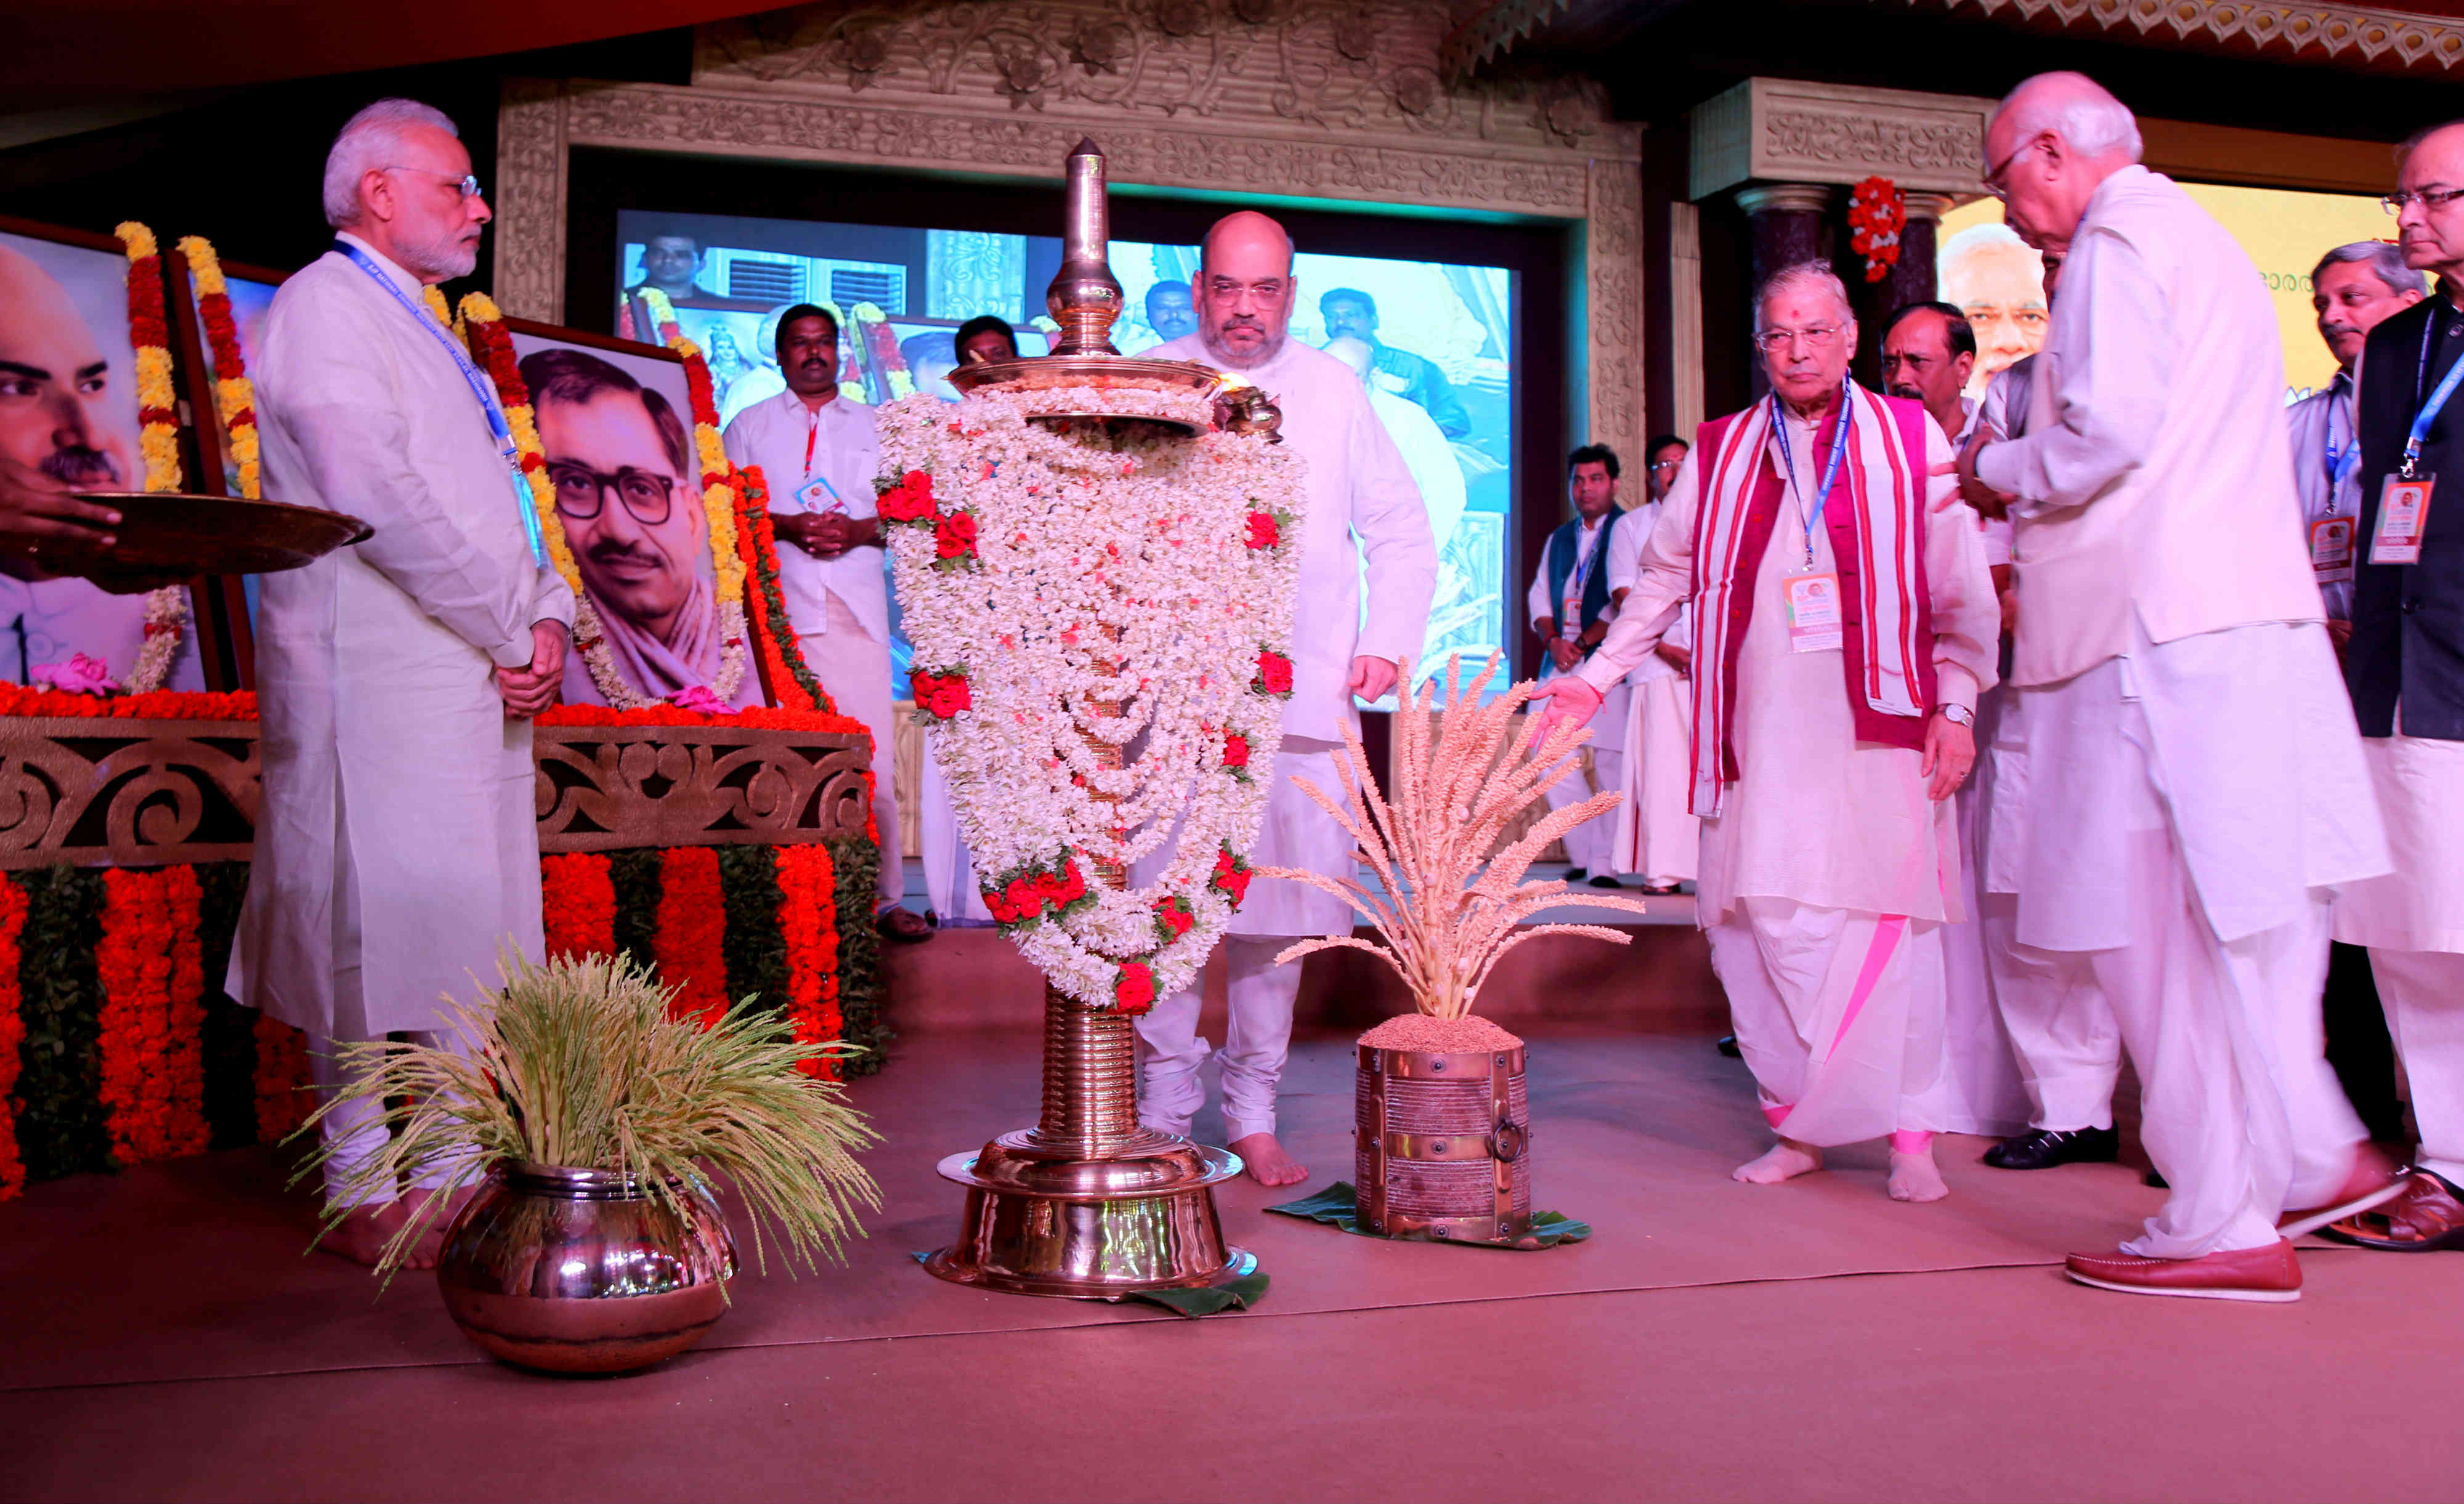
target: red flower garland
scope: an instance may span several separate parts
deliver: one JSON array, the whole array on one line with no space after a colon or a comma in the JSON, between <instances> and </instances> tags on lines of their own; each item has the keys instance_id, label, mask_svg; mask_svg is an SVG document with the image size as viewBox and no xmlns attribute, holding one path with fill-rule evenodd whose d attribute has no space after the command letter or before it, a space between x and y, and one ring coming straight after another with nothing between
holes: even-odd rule
<instances>
[{"instance_id":1,"label":"red flower garland","mask_svg":"<svg viewBox=\"0 0 2464 1504\"><path fill-rule=\"evenodd\" d=\"M1272 512L1253 512L1247 515L1246 547L1254 550L1277 547L1280 541L1280 528L1276 517Z\"/></svg>"},{"instance_id":2,"label":"red flower garland","mask_svg":"<svg viewBox=\"0 0 2464 1504\"><path fill-rule=\"evenodd\" d=\"M256 720L257 699L253 691L220 693L164 690L110 697L79 694L0 682L0 715L20 717L163 719L171 720Z\"/></svg>"},{"instance_id":3,"label":"red flower garland","mask_svg":"<svg viewBox=\"0 0 2464 1504\"><path fill-rule=\"evenodd\" d=\"M1224 893L1236 910L1244 898L1253 875L1249 863L1227 845L1219 849L1219 859L1210 880L1210 885Z\"/></svg>"},{"instance_id":4,"label":"red flower garland","mask_svg":"<svg viewBox=\"0 0 2464 1504\"><path fill-rule=\"evenodd\" d=\"M749 583L745 593L750 624L769 688L783 708L835 713L835 708L803 659L786 615L780 584L775 533L767 508L766 482L759 466L737 469L734 482L737 510L739 554L747 567Z\"/></svg>"},{"instance_id":5,"label":"red flower garland","mask_svg":"<svg viewBox=\"0 0 2464 1504\"><path fill-rule=\"evenodd\" d=\"M1194 926L1195 918L1194 912L1185 896L1175 894L1156 902L1155 909L1160 944L1167 945L1177 940Z\"/></svg>"},{"instance_id":6,"label":"red flower garland","mask_svg":"<svg viewBox=\"0 0 2464 1504\"><path fill-rule=\"evenodd\" d=\"M962 670L954 669L935 674L921 668L913 668L911 672L911 698L920 711L938 719L949 719L971 708L971 694L967 678Z\"/></svg>"},{"instance_id":7,"label":"red flower garland","mask_svg":"<svg viewBox=\"0 0 2464 1504\"><path fill-rule=\"evenodd\" d=\"M258 1143L275 1144L296 1132L304 1123L315 1105L311 1089L312 1079L305 1034L292 1026L259 1013L255 1019L256 1066L253 1080Z\"/></svg>"},{"instance_id":8,"label":"red flower garland","mask_svg":"<svg viewBox=\"0 0 2464 1504\"><path fill-rule=\"evenodd\" d=\"M1120 964L1114 991L1115 1009L1121 1014L1133 1016L1143 1014L1151 1009L1155 998L1152 970L1145 962L1128 961Z\"/></svg>"},{"instance_id":9,"label":"red flower garland","mask_svg":"<svg viewBox=\"0 0 2464 1504\"><path fill-rule=\"evenodd\" d=\"M1864 276L1869 283L1882 280L1900 258L1902 233L1905 223L1905 195L1889 179L1875 175L1859 183L1852 190L1847 216L1852 230L1851 249L1865 258Z\"/></svg>"},{"instance_id":10,"label":"red flower garland","mask_svg":"<svg viewBox=\"0 0 2464 1504\"><path fill-rule=\"evenodd\" d=\"M910 470L896 483L881 490L877 496L876 509L881 520L891 524L931 523L937 515L936 503L933 493L931 474L922 470Z\"/></svg>"},{"instance_id":11,"label":"red flower garland","mask_svg":"<svg viewBox=\"0 0 2464 1504\"><path fill-rule=\"evenodd\" d=\"M788 969L788 1012L799 1041L832 1042L842 1038L844 1024L839 1002L838 957L834 864L827 847L814 842L775 848L777 875L781 894L779 917ZM803 1063L806 1073L824 1079L840 1079L840 1063L834 1059L809 1059Z\"/></svg>"},{"instance_id":12,"label":"red flower garland","mask_svg":"<svg viewBox=\"0 0 2464 1504\"><path fill-rule=\"evenodd\" d=\"M595 852L548 855L541 859L545 953L551 960L562 954L580 957L613 954L616 948L614 934L616 901L608 857Z\"/></svg>"},{"instance_id":13,"label":"red flower garland","mask_svg":"<svg viewBox=\"0 0 2464 1504\"><path fill-rule=\"evenodd\" d=\"M661 896L655 919L652 945L661 982L681 989L670 1007L672 1017L699 1019L705 1028L722 1019L730 1004L723 944L725 908L716 850L710 847L679 847L661 852Z\"/></svg>"},{"instance_id":14,"label":"red flower garland","mask_svg":"<svg viewBox=\"0 0 2464 1504\"><path fill-rule=\"evenodd\" d=\"M1285 656L1270 650L1262 650L1257 659L1257 676L1252 685L1253 691L1271 696L1286 697L1292 693L1293 668L1291 661Z\"/></svg>"},{"instance_id":15,"label":"red flower garland","mask_svg":"<svg viewBox=\"0 0 2464 1504\"><path fill-rule=\"evenodd\" d=\"M966 567L977 559L977 518L971 511L962 510L939 517L935 526L936 567Z\"/></svg>"},{"instance_id":16,"label":"red flower garland","mask_svg":"<svg viewBox=\"0 0 2464 1504\"><path fill-rule=\"evenodd\" d=\"M26 894L16 883L0 877L0 1202L21 1195L26 1172L18 1150L12 1093L20 1071L20 1049L24 1036L19 972L21 954L19 941L28 911Z\"/></svg>"},{"instance_id":17,"label":"red flower garland","mask_svg":"<svg viewBox=\"0 0 2464 1504\"><path fill-rule=\"evenodd\" d=\"M204 1150L210 1139L203 1114L202 971L198 936L200 889L191 867L176 866L150 872L115 868L105 870L101 935L94 955L104 995L99 1016L100 1090L115 1158L124 1165Z\"/></svg>"}]
</instances>

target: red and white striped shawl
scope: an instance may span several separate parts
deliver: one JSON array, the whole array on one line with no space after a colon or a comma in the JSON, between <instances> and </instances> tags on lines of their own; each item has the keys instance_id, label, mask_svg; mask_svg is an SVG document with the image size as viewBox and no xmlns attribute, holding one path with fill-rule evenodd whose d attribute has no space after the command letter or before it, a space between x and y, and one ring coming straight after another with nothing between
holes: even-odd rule
<instances>
[{"instance_id":1,"label":"red and white striped shawl","mask_svg":"<svg viewBox=\"0 0 2464 1504\"><path fill-rule=\"evenodd\" d=\"M1858 740L1918 750L1935 695L1934 639L1924 560L1926 479L1925 409L1913 401L1884 397L1850 383L1846 405L1853 422L1840 479L1822 515L1838 569L1843 617L1843 668ZM1696 639L1692 676L1693 814L1708 817L1720 814L1724 788L1740 775L1729 730L1734 720L1738 657L1754 606L1754 583L1780 513L1786 484L1770 453L1773 404L1768 401L1701 426L1695 452L1703 457L1691 569ZM1837 404L1820 426L1812 453L1817 478L1841 413ZM1779 546L1799 547L1793 534Z\"/></svg>"}]
</instances>

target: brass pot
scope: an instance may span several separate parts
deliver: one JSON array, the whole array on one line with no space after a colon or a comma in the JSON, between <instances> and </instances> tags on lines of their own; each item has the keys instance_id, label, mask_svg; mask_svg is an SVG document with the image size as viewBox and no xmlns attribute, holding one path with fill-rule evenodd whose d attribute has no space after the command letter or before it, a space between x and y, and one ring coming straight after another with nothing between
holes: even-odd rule
<instances>
[{"instance_id":1,"label":"brass pot","mask_svg":"<svg viewBox=\"0 0 2464 1504\"><path fill-rule=\"evenodd\" d=\"M1529 1245L1531 1210L1530 1123L1522 1046L1496 1052L1426 1052L1361 1046L1356 1046L1355 1167L1359 1217L1364 1229L1381 1235L1519 1246Z\"/></svg>"},{"instance_id":2,"label":"brass pot","mask_svg":"<svg viewBox=\"0 0 2464 1504\"><path fill-rule=\"evenodd\" d=\"M497 1166L449 1229L436 1276L448 1311L466 1335L494 1357L528 1367L566 1373L610 1373L644 1367L693 1347L726 1310L725 1284L738 1266L724 1214L701 1183L670 1182L684 1214L655 1197L645 1180L616 1172L525 1163Z\"/></svg>"}]
</instances>

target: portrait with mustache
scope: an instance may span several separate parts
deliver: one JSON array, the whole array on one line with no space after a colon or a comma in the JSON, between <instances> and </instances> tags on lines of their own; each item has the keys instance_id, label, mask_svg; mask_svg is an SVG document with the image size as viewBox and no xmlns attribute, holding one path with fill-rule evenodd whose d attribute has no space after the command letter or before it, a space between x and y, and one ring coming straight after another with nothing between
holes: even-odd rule
<instances>
[{"instance_id":1,"label":"portrait with mustache","mask_svg":"<svg viewBox=\"0 0 2464 1504\"><path fill-rule=\"evenodd\" d=\"M133 484L134 392L115 377L110 360L65 286L23 251L0 244L0 472L13 489L53 492L125 490ZM47 578L27 558L0 556L0 568L21 578Z\"/></svg>"},{"instance_id":2,"label":"portrait with mustache","mask_svg":"<svg viewBox=\"0 0 2464 1504\"><path fill-rule=\"evenodd\" d=\"M609 360L583 350L565 347L534 351L518 362L532 400L557 511L588 598L598 612L619 671L641 693L663 697L715 678L723 646L705 539L706 522L690 435L674 403ZM578 655L566 677L566 697L595 703L600 700Z\"/></svg>"}]
</instances>

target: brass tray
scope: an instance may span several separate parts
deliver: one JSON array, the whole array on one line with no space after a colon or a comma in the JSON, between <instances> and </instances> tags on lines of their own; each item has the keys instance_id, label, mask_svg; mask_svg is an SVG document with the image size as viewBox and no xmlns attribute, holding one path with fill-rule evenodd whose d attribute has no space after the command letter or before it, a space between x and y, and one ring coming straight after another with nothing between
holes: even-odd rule
<instances>
[{"instance_id":1,"label":"brass tray","mask_svg":"<svg viewBox=\"0 0 2464 1504\"><path fill-rule=\"evenodd\" d=\"M122 513L115 547L107 551L65 542L43 544L38 563L53 574L113 576L165 572L198 574L266 574L300 567L339 548L365 540L374 531L365 521L345 514L296 505L181 492L80 491L79 499L111 507Z\"/></svg>"}]
</instances>

